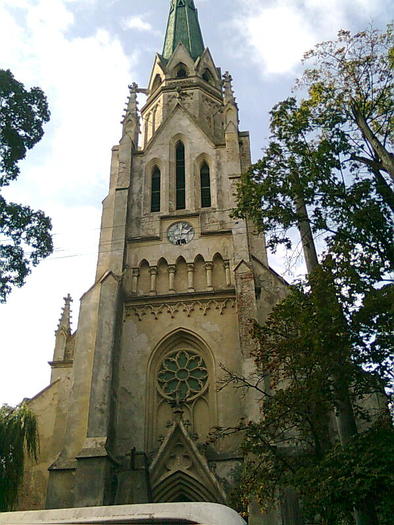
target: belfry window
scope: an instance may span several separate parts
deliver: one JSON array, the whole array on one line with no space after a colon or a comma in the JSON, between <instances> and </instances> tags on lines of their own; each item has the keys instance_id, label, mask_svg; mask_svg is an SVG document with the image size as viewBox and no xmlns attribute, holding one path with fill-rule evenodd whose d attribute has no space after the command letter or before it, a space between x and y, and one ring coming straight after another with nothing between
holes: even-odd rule
<instances>
[{"instance_id":1,"label":"belfry window","mask_svg":"<svg viewBox=\"0 0 394 525\"><path fill-rule=\"evenodd\" d=\"M151 212L160 212L161 185L161 175L160 170L156 165L152 171L151 182Z\"/></svg>"},{"instance_id":2,"label":"belfry window","mask_svg":"<svg viewBox=\"0 0 394 525\"><path fill-rule=\"evenodd\" d=\"M209 83L213 83L213 78L209 70L207 69L206 69L203 74L202 77L205 81Z\"/></svg>"},{"instance_id":3,"label":"belfry window","mask_svg":"<svg viewBox=\"0 0 394 525\"><path fill-rule=\"evenodd\" d=\"M185 78L188 76L188 72L186 67L185 64L181 63L180 63L176 66L175 71L177 79L178 78Z\"/></svg>"},{"instance_id":4,"label":"belfry window","mask_svg":"<svg viewBox=\"0 0 394 525\"><path fill-rule=\"evenodd\" d=\"M161 85L162 81L162 80L159 74L157 74L154 80L152 87L152 92L153 92Z\"/></svg>"},{"instance_id":5,"label":"belfry window","mask_svg":"<svg viewBox=\"0 0 394 525\"><path fill-rule=\"evenodd\" d=\"M184 145L180 140L176 145L176 209L185 209L185 150Z\"/></svg>"},{"instance_id":6,"label":"belfry window","mask_svg":"<svg viewBox=\"0 0 394 525\"><path fill-rule=\"evenodd\" d=\"M211 207L211 198L210 175L210 170L208 164L204 161L200 170L200 177L201 199L201 207Z\"/></svg>"}]
</instances>

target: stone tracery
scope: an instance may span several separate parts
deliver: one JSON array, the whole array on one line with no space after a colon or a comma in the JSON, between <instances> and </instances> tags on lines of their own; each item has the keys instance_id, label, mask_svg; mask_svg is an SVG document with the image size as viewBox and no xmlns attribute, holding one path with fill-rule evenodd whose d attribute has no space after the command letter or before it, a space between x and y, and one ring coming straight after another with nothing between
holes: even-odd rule
<instances>
[{"instance_id":1,"label":"stone tracery","mask_svg":"<svg viewBox=\"0 0 394 525\"><path fill-rule=\"evenodd\" d=\"M201 395L207 387L208 375L206 364L201 356L189 350L180 350L167 355L163 360L157 375L158 389L162 396L172 401L190 401Z\"/></svg>"}]
</instances>

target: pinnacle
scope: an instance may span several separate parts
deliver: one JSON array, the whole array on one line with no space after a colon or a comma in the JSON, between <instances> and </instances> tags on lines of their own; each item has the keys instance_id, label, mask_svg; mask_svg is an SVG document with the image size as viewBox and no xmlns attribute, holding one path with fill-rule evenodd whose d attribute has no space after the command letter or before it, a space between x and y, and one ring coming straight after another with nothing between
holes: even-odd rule
<instances>
[{"instance_id":1,"label":"pinnacle","mask_svg":"<svg viewBox=\"0 0 394 525\"><path fill-rule=\"evenodd\" d=\"M127 116L131 115L138 118L138 105L137 96L138 88L138 84L134 83L133 83L127 87L129 87L129 95L124 112L121 123L124 124Z\"/></svg>"},{"instance_id":2,"label":"pinnacle","mask_svg":"<svg viewBox=\"0 0 394 525\"><path fill-rule=\"evenodd\" d=\"M236 100L234 94L232 83L232 77L228 71L226 71L223 76L223 81L224 99L225 103L231 103L236 104Z\"/></svg>"},{"instance_id":3,"label":"pinnacle","mask_svg":"<svg viewBox=\"0 0 394 525\"><path fill-rule=\"evenodd\" d=\"M56 335L63 331L71 335L71 304L73 301L69 293L64 299L64 304L58 326L56 331Z\"/></svg>"}]
</instances>

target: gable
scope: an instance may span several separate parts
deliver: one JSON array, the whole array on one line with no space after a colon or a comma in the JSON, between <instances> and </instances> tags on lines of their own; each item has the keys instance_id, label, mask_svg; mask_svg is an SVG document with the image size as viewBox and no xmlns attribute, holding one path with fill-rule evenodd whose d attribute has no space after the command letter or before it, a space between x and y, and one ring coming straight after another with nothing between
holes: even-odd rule
<instances>
[{"instance_id":1,"label":"gable","mask_svg":"<svg viewBox=\"0 0 394 525\"><path fill-rule=\"evenodd\" d=\"M187 432L181 419L174 422L150 467L151 484L155 501L177 501L181 498L185 498L190 501L202 501L225 502L225 495L214 475L210 470L206 459L199 451Z\"/></svg>"},{"instance_id":2,"label":"gable","mask_svg":"<svg viewBox=\"0 0 394 525\"><path fill-rule=\"evenodd\" d=\"M153 88L155 81L155 80L158 76L162 79L160 80L163 81L165 77L165 67L162 62L160 55L157 54L154 63L150 77L148 88L149 92L154 91Z\"/></svg>"},{"instance_id":3,"label":"gable","mask_svg":"<svg viewBox=\"0 0 394 525\"><path fill-rule=\"evenodd\" d=\"M183 63L189 71L189 75L195 74L195 65L193 60L189 52L181 41L177 46L175 50L167 64L166 69L167 77L172 77L176 76L174 72L174 68L180 63Z\"/></svg>"},{"instance_id":4,"label":"gable","mask_svg":"<svg viewBox=\"0 0 394 525\"><path fill-rule=\"evenodd\" d=\"M197 119L178 102L174 109L170 113L166 119L162 122L156 132L150 140L145 149L145 153L147 153L154 148L155 145L159 143L161 148L163 140L170 142L173 137L177 135L183 135L190 138L195 134L199 136L195 138L195 141L207 142L210 148L215 148L215 144L199 124Z\"/></svg>"},{"instance_id":5,"label":"gable","mask_svg":"<svg viewBox=\"0 0 394 525\"><path fill-rule=\"evenodd\" d=\"M212 76L214 84L219 86L221 82L220 71L216 67L209 49L207 47L201 57L197 60L196 65L196 70L198 74L202 76L207 69Z\"/></svg>"}]
</instances>

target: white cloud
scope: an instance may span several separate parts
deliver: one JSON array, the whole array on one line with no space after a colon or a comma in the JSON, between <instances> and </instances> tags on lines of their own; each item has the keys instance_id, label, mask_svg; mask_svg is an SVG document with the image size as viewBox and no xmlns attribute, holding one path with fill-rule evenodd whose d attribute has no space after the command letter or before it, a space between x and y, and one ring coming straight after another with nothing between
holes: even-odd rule
<instances>
[{"instance_id":1,"label":"white cloud","mask_svg":"<svg viewBox=\"0 0 394 525\"><path fill-rule=\"evenodd\" d=\"M144 20L142 16L131 16L123 21L122 25L124 29L135 29L139 31L152 32L153 32L153 28L151 24L145 21Z\"/></svg>"},{"instance_id":2,"label":"white cloud","mask_svg":"<svg viewBox=\"0 0 394 525\"><path fill-rule=\"evenodd\" d=\"M55 248L55 254L34 270L25 287L12 293L6 306L0 304L2 361L0 369L0 402L16 403L24 397L33 395L48 383L48 368L45 364L51 357L54 339L53 334L60 312L63 296L70 291L75 300L74 313L78 312L78 299L93 283L100 218L100 202L107 190L111 147L118 141L121 130L120 122L122 111L127 95L127 86L133 78L131 71L138 58L137 54L126 56L118 39L102 28L85 38L69 37L76 21L71 9L72 4L95 2L93 0L0 0L0 67L11 69L15 77L27 86L38 85L47 93L52 116L42 141L30 151L22 165L22 176L4 192L7 198L42 209L53 219Z\"/></svg>"},{"instance_id":3,"label":"white cloud","mask_svg":"<svg viewBox=\"0 0 394 525\"><path fill-rule=\"evenodd\" d=\"M335 38L339 29L346 29L356 21L364 21L364 27L378 17L390 12L390 0L251 0L246 7L244 0L239 0L241 13L236 22L237 27L246 40L247 48L243 52L261 65L261 69L266 74L290 73L298 66L304 53L320 41Z\"/></svg>"},{"instance_id":4,"label":"white cloud","mask_svg":"<svg viewBox=\"0 0 394 525\"><path fill-rule=\"evenodd\" d=\"M263 9L258 16L248 19L248 28L249 42L258 52L267 73L284 73L292 69L299 61L304 51L313 45L314 41L313 34L303 16L292 7L288 6L276 6L278 7ZM278 31L278 24L280 20L280 31Z\"/></svg>"}]
</instances>

